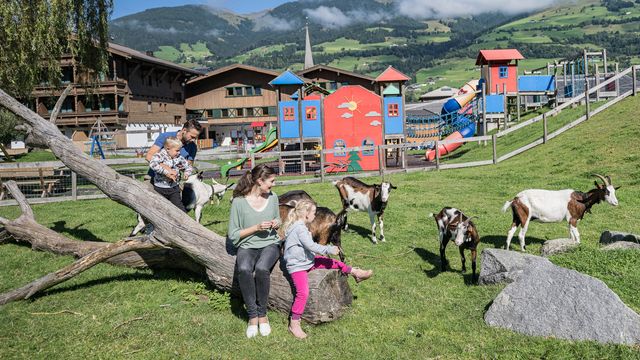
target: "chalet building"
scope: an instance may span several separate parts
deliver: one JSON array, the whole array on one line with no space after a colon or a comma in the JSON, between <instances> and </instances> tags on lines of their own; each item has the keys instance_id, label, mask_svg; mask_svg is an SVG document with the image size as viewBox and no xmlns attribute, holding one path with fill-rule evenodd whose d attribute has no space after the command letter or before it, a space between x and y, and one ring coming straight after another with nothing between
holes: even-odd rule
<instances>
[{"instance_id":1,"label":"chalet building","mask_svg":"<svg viewBox=\"0 0 640 360\"><path fill-rule=\"evenodd\" d=\"M234 141L245 138L260 141L266 130L271 126L275 127L277 119L277 97L276 90L268 83L278 76L279 72L241 64L234 64L211 71L203 76L188 81L186 87L186 107L188 116L196 116L206 120L206 137L212 139L220 144L226 138L230 138ZM282 98L288 98L293 91L282 94Z\"/></svg>"},{"instance_id":2,"label":"chalet building","mask_svg":"<svg viewBox=\"0 0 640 360\"><path fill-rule=\"evenodd\" d=\"M112 140L119 147L142 147L150 145L159 132L170 131L179 128L186 119L185 102L185 82L201 73L111 42L108 47L109 57L109 73L99 75L97 83L87 85L90 76L79 71L72 56L61 58L62 74L62 88L55 88L43 83L35 88L31 95L34 99L28 105L44 118L48 118L64 88L69 84L73 84L73 89L66 99L56 120L56 124L63 133L70 137L75 133L82 132L87 136L99 120L111 133Z\"/></svg>"}]
</instances>

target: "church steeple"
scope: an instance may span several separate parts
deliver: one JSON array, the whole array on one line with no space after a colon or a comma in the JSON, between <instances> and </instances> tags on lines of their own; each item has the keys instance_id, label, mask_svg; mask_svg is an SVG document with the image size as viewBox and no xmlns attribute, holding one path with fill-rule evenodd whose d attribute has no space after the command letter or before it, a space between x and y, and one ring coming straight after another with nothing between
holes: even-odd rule
<instances>
[{"instance_id":1,"label":"church steeple","mask_svg":"<svg viewBox=\"0 0 640 360\"><path fill-rule=\"evenodd\" d=\"M306 24L305 27L306 36L305 43L305 52L304 69L306 69L314 66L313 58L308 28L308 24Z\"/></svg>"}]
</instances>

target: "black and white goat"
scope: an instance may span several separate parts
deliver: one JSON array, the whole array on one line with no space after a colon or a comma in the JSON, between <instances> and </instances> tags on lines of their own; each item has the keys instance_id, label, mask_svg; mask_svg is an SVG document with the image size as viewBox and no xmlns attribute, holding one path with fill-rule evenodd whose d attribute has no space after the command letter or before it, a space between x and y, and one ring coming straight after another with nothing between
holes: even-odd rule
<instances>
[{"instance_id":1,"label":"black and white goat","mask_svg":"<svg viewBox=\"0 0 640 360\"><path fill-rule=\"evenodd\" d=\"M526 252L525 236L531 220L544 223L559 222L566 220L569 224L569 232L570 238L580 244L580 235L577 229L577 225L586 212L590 212L592 206L601 202L605 201L613 206L617 206L616 190L620 187L612 187L610 176L593 175L602 180L603 184L594 183L596 188L585 193L569 189L555 191L536 189L530 189L520 192L511 200L506 202L502 209L504 213L511 207L513 215L512 224L507 236L506 249L509 250L511 240L518 226L521 226L519 237L521 250Z\"/></svg>"},{"instance_id":2,"label":"black and white goat","mask_svg":"<svg viewBox=\"0 0 640 360\"><path fill-rule=\"evenodd\" d=\"M449 241L453 239L455 243L459 248L462 264L462 271L466 272L466 261L464 253L464 249L469 249L471 253L473 281L476 282L476 267L477 249L480 239L477 229L471 218L466 216L460 210L450 207L445 207L437 214L430 214L435 220L438 228L440 249L441 267L441 271L445 271L448 263L446 259L445 249Z\"/></svg>"},{"instance_id":3,"label":"black and white goat","mask_svg":"<svg viewBox=\"0 0 640 360\"><path fill-rule=\"evenodd\" d=\"M372 230L371 241L377 245L376 232L376 226L375 217L377 217L380 224L379 237L380 241L385 242L384 231L384 212L387 205L391 189L397 188L387 181L380 184L369 185L353 177L347 177L333 182L339 192L343 206L343 211L367 211L369 215ZM345 215L345 231L347 228L347 220Z\"/></svg>"},{"instance_id":4,"label":"black and white goat","mask_svg":"<svg viewBox=\"0 0 640 360\"><path fill-rule=\"evenodd\" d=\"M185 207L189 211L195 208L195 220L200 223L202 210L205 205L215 197L216 198L218 206L227 189L231 188L234 184L234 183L227 185L217 183L212 177L210 185L204 182L202 172L191 174L189 177L184 183L182 194L182 201ZM144 219L138 214L137 216L138 222L129 236L134 236L146 226Z\"/></svg>"},{"instance_id":5,"label":"black and white goat","mask_svg":"<svg viewBox=\"0 0 640 360\"><path fill-rule=\"evenodd\" d=\"M330 208L316 206L316 215L314 221L309 225L309 229L313 237L313 241L322 245L331 244L338 247L340 250L339 256L342 262L345 259L341 244L341 233L346 221L346 211L342 211L337 216ZM293 209L298 201L305 199L315 202L308 193L302 190L294 190L279 196L279 210L281 219L284 222L288 216L291 209ZM279 231L280 238L284 239L284 235L281 228Z\"/></svg>"}]
</instances>

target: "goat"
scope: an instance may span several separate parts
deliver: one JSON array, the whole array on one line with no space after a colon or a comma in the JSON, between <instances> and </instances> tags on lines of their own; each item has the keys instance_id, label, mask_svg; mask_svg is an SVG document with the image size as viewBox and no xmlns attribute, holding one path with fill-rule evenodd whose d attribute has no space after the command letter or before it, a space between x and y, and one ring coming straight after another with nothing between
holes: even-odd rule
<instances>
[{"instance_id":1,"label":"goat","mask_svg":"<svg viewBox=\"0 0 640 360\"><path fill-rule=\"evenodd\" d=\"M384 231L384 211L387 205L391 189L397 188L387 181L380 184L368 185L357 179L352 177L346 177L333 183L339 191L343 206L343 211L367 211L369 215L372 230L371 241L377 245L375 216L377 216L380 226L379 234L380 241L385 242ZM347 230L347 220L345 215L345 224L344 229Z\"/></svg>"},{"instance_id":2,"label":"goat","mask_svg":"<svg viewBox=\"0 0 640 360\"><path fill-rule=\"evenodd\" d=\"M235 184L233 183L226 185L217 183L214 179L211 179L212 184L210 185L205 183L202 172L192 174L185 182L182 191L182 201L188 211L194 209L195 209L195 220L199 223L201 219L201 213L204 206L215 196L215 197L219 206L220 199L224 196L227 189L231 188ZM138 222L132 231L129 236L134 236L143 229L144 229L146 225L144 220L140 214L137 215Z\"/></svg>"},{"instance_id":3,"label":"goat","mask_svg":"<svg viewBox=\"0 0 640 360\"><path fill-rule=\"evenodd\" d=\"M472 278L475 283L476 279L476 267L477 249L480 239L477 229L471 218L466 216L460 210L450 207L445 207L437 214L430 214L435 220L438 227L440 248L441 267L441 271L445 271L448 263L446 259L445 250L448 243L453 238L455 245L459 247L462 264L462 272L466 272L466 261L464 253L465 248L471 250L472 270Z\"/></svg>"},{"instance_id":4,"label":"goat","mask_svg":"<svg viewBox=\"0 0 640 360\"><path fill-rule=\"evenodd\" d=\"M314 241L322 245L331 244L337 246L340 250L339 255L342 262L345 258L341 245L341 235L342 229L346 220L346 212L342 211L337 215L327 207L316 207L316 216L313 222L309 225L309 229L312 235ZM284 222L288 216L291 209L293 209L298 201L305 199L315 202L308 193L302 190L291 191L279 196L279 210L281 219ZM285 238L281 227L279 231L280 238Z\"/></svg>"},{"instance_id":5,"label":"goat","mask_svg":"<svg viewBox=\"0 0 640 360\"><path fill-rule=\"evenodd\" d=\"M513 217L512 224L507 236L506 249L509 250L511 240L518 226L521 226L519 237L521 250L526 252L525 237L530 221L532 220L544 223L559 222L566 220L569 224L569 236L574 241L580 244L580 235L577 229L577 224L583 217L586 212L591 212L591 207L596 204L605 201L613 206L618 206L618 201L615 193L620 187L612 187L610 176L604 176L597 174L592 174L603 181L602 185L594 181L596 188L585 193L569 189L555 191L536 189L528 189L517 194L512 200L505 202L502 211L506 212L508 208L512 209Z\"/></svg>"}]
</instances>

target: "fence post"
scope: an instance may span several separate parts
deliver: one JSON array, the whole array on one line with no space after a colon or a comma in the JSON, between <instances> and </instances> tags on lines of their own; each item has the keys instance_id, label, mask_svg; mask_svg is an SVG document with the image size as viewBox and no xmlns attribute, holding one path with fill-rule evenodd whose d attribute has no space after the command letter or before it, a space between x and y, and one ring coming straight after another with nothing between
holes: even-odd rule
<instances>
[{"instance_id":1,"label":"fence post","mask_svg":"<svg viewBox=\"0 0 640 360\"><path fill-rule=\"evenodd\" d=\"M405 169L407 168L406 157L407 144L406 142L402 142L402 139L400 142L401 147L398 149L401 151L402 155L402 168Z\"/></svg>"},{"instance_id":2,"label":"fence post","mask_svg":"<svg viewBox=\"0 0 640 360\"><path fill-rule=\"evenodd\" d=\"M386 154L384 152L385 150L382 145L378 145L378 154L379 170L379 174L381 177L382 179L384 176L384 159L386 156Z\"/></svg>"},{"instance_id":3,"label":"fence post","mask_svg":"<svg viewBox=\"0 0 640 360\"><path fill-rule=\"evenodd\" d=\"M590 93L589 95L590 90L589 81L587 76L585 74L585 103L586 119L590 119Z\"/></svg>"},{"instance_id":4,"label":"fence post","mask_svg":"<svg viewBox=\"0 0 640 360\"><path fill-rule=\"evenodd\" d=\"M304 155L304 150L301 149L300 153L301 159L301 173L304 174L306 173L306 167Z\"/></svg>"},{"instance_id":5,"label":"fence post","mask_svg":"<svg viewBox=\"0 0 640 360\"><path fill-rule=\"evenodd\" d=\"M492 141L493 159L493 163L494 165L497 164L497 145L496 147L497 141L497 136L498 135L494 134L492 136Z\"/></svg>"},{"instance_id":6,"label":"fence post","mask_svg":"<svg viewBox=\"0 0 640 360\"><path fill-rule=\"evenodd\" d=\"M250 153L251 169L252 171L255 167L255 153Z\"/></svg>"},{"instance_id":7,"label":"fence post","mask_svg":"<svg viewBox=\"0 0 640 360\"><path fill-rule=\"evenodd\" d=\"M545 112L543 115L543 143L545 143L546 145L548 138L547 140L548 135L547 116Z\"/></svg>"},{"instance_id":8,"label":"fence post","mask_svg":"<svg viewBox=\"0 0 640 360\"><path fill-rule=\"evenodd\" d=\"M634 65L632 67L632 83L633 88L632 90L633 96L636 96L637 94L637 77L636 73L637 71L637 67L638 66Z\"/></svg>"},{"instance_id":9,"label":"fence post","mask_svg":"<svg viewBox=\"0 0 640 360\"><path fill-rule=\"evenodd\" d=\"M621 93L620 90L620 78L617 78L615 81L616 97L619 97ZM615 76L619 75L619 65L617 62L615 65Z\"/></svg>"},{"instance_id":10,"label":"fence post","mask_svg":"<svg viewBox=\"0 0 640 360\"><path fill-rule=\"evenodd\" d=\"M324 182L325 178L325 163L323 149L321 149L319 150L320 156L320 176L321 182Z\"/></svg>"},{"instance_id":11,"label":"fence post","mask_svg":"<svg viewBox=\"0 0 640 360\"><path fill-rule=\"evenodd\" d=\"M77 200L77 175L75 172L71 171L71 188L72 196L73 200Z\"/></svg>"},{"instance_id":12,"label":"fence post","mask_svg":"<svg viewBox=\"0 0 640 360\"><path fill-rule=\"evenodd\" d=\"M435 143L435 154L436 170L439 170L440 164L439 144L439 140L436 140Z\"/></svg>"},{"instance_id":13,"label":"fence post","mask_svg":"<svg viewBox=\"0 0 640 360\"><path fill-rule=\"evenodd\" d=\"M597 88L600 84L599 69L599 65L597 64L595 64L595 85ZM600 89L599 89L597 90L596 91L596 101L600 101Z\"/></svg>"}]
</instances>

